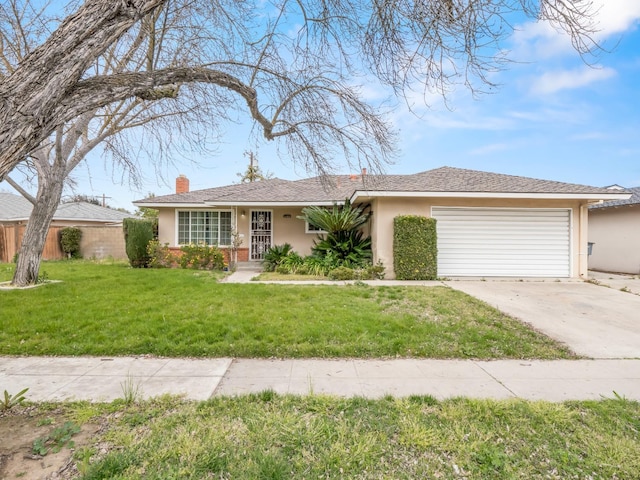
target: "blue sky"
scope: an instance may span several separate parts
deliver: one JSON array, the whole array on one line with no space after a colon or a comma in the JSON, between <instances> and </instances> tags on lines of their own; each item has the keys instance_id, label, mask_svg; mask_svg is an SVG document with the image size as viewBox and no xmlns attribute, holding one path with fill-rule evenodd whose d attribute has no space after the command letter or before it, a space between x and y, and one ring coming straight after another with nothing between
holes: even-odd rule
<instances>
[{"instance_id":1,"label":"blue sky","mask_svg":"<svg viewBox=\"0 0 640 480\"><path fill-rule=\"evenodd\" d=\"M606 50L596 59L593 67L586 65L572 49L567 39L547 25L528 23L521 24L506 46L510 49L510 58L517 61L491 79L501 85L494 93L475 98L462 86L449 93L446 106L438 95L429 98L429 109L417 96L413 107L418 116L400 104L391 114L392 123L399 133L399 154L395 163L386 167L386 173L408 174L444 166L459 167L597 186L618 184L629 187L640 186L640 9L639 0L595 0L601 3L599 40ZM261 169L281 178L296 179L309 175L290 160L279 158L275 145L250 141L250 124L228 125L217 155L165 168L162 172L163 179L157 177L153 167L139 190L115 182L111 171L106 171L99 154L92 155L88 168L80 166L74 173L78 193L111 197L106 201L112 206L135 210L131 202L153 192L157 195L173 193L175 176L182 174L189 176L192 190L207 188L238 182L237 174L245 169L248 161L242 153L249 149L257 152ZM389 93L371 83L363 93L374 104L385 99ZM11 191L9 185L1 184L0 189ZM351 173L345 163L342 173Z\"/></svg>"}]
</instances>

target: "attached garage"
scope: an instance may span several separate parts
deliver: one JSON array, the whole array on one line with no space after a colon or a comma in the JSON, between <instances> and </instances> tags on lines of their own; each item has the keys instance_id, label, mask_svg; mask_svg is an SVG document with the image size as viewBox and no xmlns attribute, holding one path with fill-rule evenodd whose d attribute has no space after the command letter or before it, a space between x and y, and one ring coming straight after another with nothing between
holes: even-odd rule
<instances>
[{"instance_id":1,"label":"attached garage","mask_svg":"<svg viewBox=\"0 0 640 480\"><path fill-rule=\"evenodd\" d=\"M432 216L437 219L438 249L438 276L446 276L565 277L571 277L571 209L503 208L439 207L432 207Z\"/></svg>"}]
</instances>

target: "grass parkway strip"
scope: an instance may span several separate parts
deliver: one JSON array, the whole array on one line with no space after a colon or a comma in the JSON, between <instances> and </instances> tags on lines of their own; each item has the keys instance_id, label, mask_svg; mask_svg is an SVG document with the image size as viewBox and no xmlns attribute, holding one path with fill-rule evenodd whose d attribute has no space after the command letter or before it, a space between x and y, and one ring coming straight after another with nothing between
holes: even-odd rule
<instances>
[{"instance_id":1,"label":"grass parkway strip","mask_svg":"<svg viewBox=\"0 0 640 480\"><path fill-rule=\"evenodd\" d=\"M618 398L596 402L567 402L563 404L517 401L491 401L456 399L439 402L430 397L384 398L379 400L343 399L315 396L280 396L267 392L234 398L215 398L205 402L185 402L175 398L163 397L144 402L119 401L108 404L81 403L58 405L41 405L13 418L33 430L41 425L38 438L49 438L43 448L53 448L67 439L54 434L63 428L95 433L78 444L63 478L98 479L335 479L564 479L640 479L640 411L638 403ZM34 442L35 448L42 452L42 446Z\"/></svg>"}]
</instances>

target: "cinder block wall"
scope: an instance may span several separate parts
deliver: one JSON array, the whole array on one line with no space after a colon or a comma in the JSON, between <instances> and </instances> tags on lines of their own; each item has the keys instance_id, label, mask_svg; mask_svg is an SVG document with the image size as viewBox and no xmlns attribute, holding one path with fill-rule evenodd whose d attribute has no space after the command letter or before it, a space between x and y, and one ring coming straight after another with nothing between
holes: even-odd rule
<instances>
[{"instance_id":1,"label":"cinder block wall","mask_svg":"<svg viewBox=\"0 0 640 480\"><path fill-rule=\"evenodd\" d=\"M116 226L82 226L78 227L82 231L82 235L80 247L83 258L92 259L90 258L103 259L108 258L119 259L127 259L123 229L121 225Z\"/></svg>"}]
</instances>

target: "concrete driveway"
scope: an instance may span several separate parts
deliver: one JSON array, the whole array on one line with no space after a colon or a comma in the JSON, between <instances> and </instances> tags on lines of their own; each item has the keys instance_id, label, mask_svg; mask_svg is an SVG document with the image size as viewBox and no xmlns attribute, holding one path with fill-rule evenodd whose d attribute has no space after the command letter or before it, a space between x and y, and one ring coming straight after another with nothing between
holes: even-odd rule
<instances>
[{"instance_id":1,"label":"concrete driveway","mask_svg":"<svg viewBox=\"0 0 640 480\"><path fill-rule=\"evenodd\" d=\"M464 292L486 302L502 311L531 325L536 329L557 340L566 344L576 353L582 356L593 358L640 358L640 296L603 286L580 281L475 281L457 280L444 282L450 287Z\"/></svg>"},{"instance_id":2,"label":"concrete driveway","mask_svg":"<svg viewBox=\"0 0 640 480\"><path fill-rule=\"evenodd\" d=\"M640 276L636 275L616 274L593 271L589 271L589 278L598 284L619 290L626 291L640 296Z\"/></svg>"}]
</instances>

